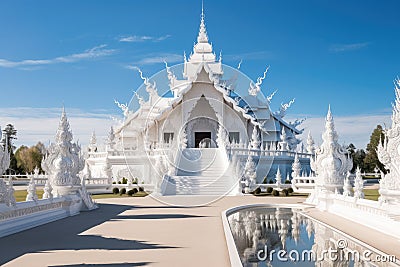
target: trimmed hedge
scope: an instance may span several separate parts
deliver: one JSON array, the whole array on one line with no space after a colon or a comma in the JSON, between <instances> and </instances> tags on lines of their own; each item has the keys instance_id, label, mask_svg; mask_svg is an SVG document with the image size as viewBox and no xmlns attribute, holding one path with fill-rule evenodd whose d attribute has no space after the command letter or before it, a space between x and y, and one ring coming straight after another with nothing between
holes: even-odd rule
<instances>
[{"instance_id":1,"label":"trimmed hedge","mask_svg":"<svg viewBox=\"0 0 400 267\"><path fill-rule=\"evenodd\" d=\"M275 196L279 196L279 191L278 191L274 189L272 192L272 195Z\"/></svg>"},{"instance_id":2,"label":"trimmed hedge","mask_svg":"<svg viewBox=\"0 0 400 267\"><path fill-rule=\"evenodd\" d=\"M288 196L289 194L288 190L287 189L283 189L282 192L284 195L284 196Z\"/></svg>"},{"instance_id":3,"label":"trimmed hedge","mask_svg":"<svg viewBox=\"0 0 400 267\"><path fill-rule=\"evenodd\" d=\"M261 193L261 188L259 187L255 189L253 193L255 195L257 195Z\"/></svg>"}]
</instances>

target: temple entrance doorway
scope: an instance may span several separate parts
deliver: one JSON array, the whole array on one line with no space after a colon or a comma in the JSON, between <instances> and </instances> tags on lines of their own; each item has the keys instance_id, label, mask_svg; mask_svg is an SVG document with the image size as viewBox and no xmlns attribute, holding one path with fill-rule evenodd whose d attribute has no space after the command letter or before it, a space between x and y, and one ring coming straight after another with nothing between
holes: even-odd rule
<instances>
[{"instance_id":1,"label":"temple entrance doorway","mask_svg":"<svg viewBox=\"0 0 400 267\"><path fill-rule=\"evenodd\" d=\"M212 144L211 143L211 132L195 132L195 147L198 148L210 148Z\"/></svg>"}]
</instances>

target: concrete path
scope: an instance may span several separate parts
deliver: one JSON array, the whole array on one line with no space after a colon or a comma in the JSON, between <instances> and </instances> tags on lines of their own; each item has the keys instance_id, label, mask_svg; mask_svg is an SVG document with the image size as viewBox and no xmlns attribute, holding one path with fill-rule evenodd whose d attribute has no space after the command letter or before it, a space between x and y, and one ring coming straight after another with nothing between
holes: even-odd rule
<instances>
[{"instance_id":1,"label":"concrete path","mask_svg":"<svg viewBox=\"0 0 400 267\"><path fill-rule=\"evenodd\" d=\"M221 218L221 212L226 209L238 205L262 203L266 204L285 203L289 204L302 203L305 198L291 197L266 197L240 196L238 197L227 197L203 207L193 207L189 208L168 206L149 197L141 198L120 198L99 200L100 208L95 211L82 213L79 215L41 226L0 239L0 264L7 266L29 267L40 266L62 266L75 267L92 266L97 267L158 266L226 266L230 265ZM319 212L310 210L309 214L327 220L336 225L347 228L358 227L353 223L347 224L341 219L329 218ZM376 242L375 236L371 236L370 243ZM391 240L389 244L395 248L395 241ZM382 242L387 241L386 237L381 235Z\"/></svg>"}]
</instances>

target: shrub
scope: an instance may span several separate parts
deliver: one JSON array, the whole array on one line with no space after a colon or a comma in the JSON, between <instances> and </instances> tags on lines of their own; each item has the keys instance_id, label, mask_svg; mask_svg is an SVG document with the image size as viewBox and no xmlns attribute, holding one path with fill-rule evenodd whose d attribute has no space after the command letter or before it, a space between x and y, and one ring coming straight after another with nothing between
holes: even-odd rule
<instances>
[{"instance_id":1,"label":"shrub","mask_svg":"<svg viewBox=\"0 0 400 267\"><path fill-rule=\"evenodd\" d=\"M121 181L118 181L118 184L121 184Z\"/></svg>"},{"instance_id":2,"label":"shrub","mask_svg":"<svg viewBox=\"0 0 400 267\"><path fill-rule=\"evenodd\" d=\"M138 179L136 178L134 178L132 182L133 184L137 184L138 183Z\"/></svg>"},{"instance_id":3,"label":"shrub","mask_svg":"<svg viewBox=\"0 0 400 267\"><path fill-rule=\"evenodd\" d=\"M267 187L266 192L268 193L272 193L273 189L272 187Z\"/></svg>"},{"instance_id":4,"label":"shrub","mask_svg":"<svg viewBox=\"0 0 400 267\"><path fill-rule=\"evenodd\" d=\"M133 190L133 194L134 194L138 193L138 189L136 188L131 189Z\"/></svg>"},{"instance_id":5,"label":"shrub","mask_svg":"<svg viewBox=\"0 0 400 267\"><path fill-rule=\"evenodd\" d=\"M262 182L262 184L267 184L267 176L265 176Z\"/></svg>"},{"instance_id":6,"label":"shrub","mask_svg":"<svg viewBox=\"0 0 400 267\"><path fill-rule=\"evenodd\" d=\"M126 188L122 188L120 191L120 195L126 194Z\"/></svg>"},{"instance_id":7,"label":"shrub","mask_svg":"<svg viewBox=\"0 0 400 267\"><path fill-rule=\"evenodd\" d=\"M279 196L279 191L278 191L274 189L272 192L272 195L275 196Z\"/></svg>"},{"instance_id":8,"label":"shrub","mask_svg":"<svg viewBox=\"0 0 400 267\"><path fill-rule=\"evenodd\" d=\"M261 189L262 188L258 187L254 190L253 194L256 195L260 194L261 193Z\"/></svg>"},{"instance_id":9,"label":"shrub","mask_svg":"<svg viewBox=\"0 0 400 267\"><path fill-rule=\"evenodd\" d=\"M112 184L116 184L115 180L113 183L112 181Z\"/></svg>"},{"instance_id":10,"label":"shrub","mask_svg":"<svg viewBox=\"0 0 400 267\"><path fill-rule=\"evenodd\" d=\"M122 184L127 184L128 180L124 177L122 179Z\"/></svg>"},{"instance_id":11,"label":"shrub","mask_svg":"<svg viewBox=\"0 0 400 267\"><path fill-rule=\"evenodd\" d=\"M134 190L132 189L130 190L126 193L130 196L132 196L134 194Z\"/></svg>"},{"instance_id":12,"label":"shrub","mask_svg":"<svg viewBox=\"0 0 400 267\"><path fill-rule=\"evenodd\" d=\"M291 194L294 192L293 188L289 187L291 188L288 188L288 193Z\"/></svg>"},{"instance_id":13,"label":"shrub","mask_svg":"<svg viewBox=\"0 0 400 267\"><path fill-rule=\"evenodd\" d=\"M287 189L283 189L282 192L284 195L284 196L288 196L289 194Z\"/></svg>"},{"instance_id":14,"label":"shrub","mask_svg":"<svg viewBox=\"0 0 400 267\"><path fill-rule=\"evenodd\" d=\"M144 188L143 187L139 187L139 192L144 192Z\"/></svg>"},{"instance_id":15,"label":"shrub","mask_svg":"<svg viewBox=\"0 0 400 267\"><path fill-rule=\"evenodd\" d=\"M112 191L113 193L114 194L118 194L119 192L119 188L115 187L115 189L114 187Z\"/></svg>"},{"instance_id":16,"label":"shrub","mask_svg":"<svg viewBox=\"0 0 400 267\"><path fill-rule=\"evenodd\" d=\"M270 184L274 184L274 180L272 179L270 179L268 183Z\"/></svg>"},{"instance_id":17,"label":"shrub","mask_svg":"<svg viewBox=\"0 0 400 267\"><path fill-rule=\"evenodd\" d=\"M289 180L285 180L285 184L291 184L291 181Z\"/></svg>"}]
</instances>

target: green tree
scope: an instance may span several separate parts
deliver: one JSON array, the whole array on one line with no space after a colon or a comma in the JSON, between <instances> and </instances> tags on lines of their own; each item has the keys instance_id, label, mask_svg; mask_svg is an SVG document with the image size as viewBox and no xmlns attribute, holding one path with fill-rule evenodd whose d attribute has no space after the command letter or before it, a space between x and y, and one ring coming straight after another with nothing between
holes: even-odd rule
<instances>
[{"instance_id":1,"label":"green tree","mask_svg":"<svg viewBox=\"0 0 400 267\"><path fill-rule=\"evenodd\" d=\"M365 167L364 160L366 156L366 154L364 150L362 149L357 149L354 155L353 160L353 170L354 172L358 165L358 167L362 170L360 171L365 171Z\"/></svg>"},{"instance_id":2,"label":"green tree","mask_svg":"<svg viewBox=\"0 0 400 267\"><path fill-rule=\"evenodd\" d=\"M8 145L8 149L10 153L10 163L9 170L5 173L10 173L10 169L16 171L14 172L18 172L17 163L14 153L14 151L16 148L13 141L17 139L17 131L13 125L11 124L7 124L5 128L2 131L2 136L1 143L4 148L7 144Z\"/></svg>"},{"instance_id":3,"label":"green tree","mask_svg":"<svg viewBox=\"0 0 400 267\"><path fill-rule=\"evenodd\" d=\"M25 146L21 146L16 152L17 166L18 169L25 173L32 173L37 166L41 172L41 163L44 153L44 148L43 144L39 142L39 143L34 146L29 147Z\"/></svg>"},{"instance_id":4,"label":"green tree","mask_svg":"<svg viewBox=\"0 0 400 267\"><path fill-rule=\"evenodd\" d=\"M369 172L373 172L375 167L379 167L378 168L385 173L386 173L385 169L383 165L378 159L377 152L376 150L380 140L384 141L384 136L382 127L381 125L377 125L377 126L373 131L370 137L370 141L367 146L366 150L366 154L364 160L363 159L365 171Z\"/></svg>"},{"instance_id":5,"label":"green tree","mask_svg":"<svg viewBox=\"0 0 400 267\"><path fill-rule=\"evenodd\" d=\"M365 151L362 149L356 149L355 145L351 143L350 143L347 148L348 152L352 158L353 162L353 167L351 171L352 172L354 172L358 166L362 170L364 170L364 159L366 155Z\"/></svg>"},{"instance_id":6,"label":"green tree","mask_svg":"<svg viewBox=\"0 0 400 267\"><path fill-rule=\"evenodd\" d=\"M14 145L14 140L18 139L17 138L17 131L12 124L7 124L5 128L2 131L3 133L1 142L4 148L7 143L9 151L14 151L16 147Z\"/></svg>"}]
</instances>

